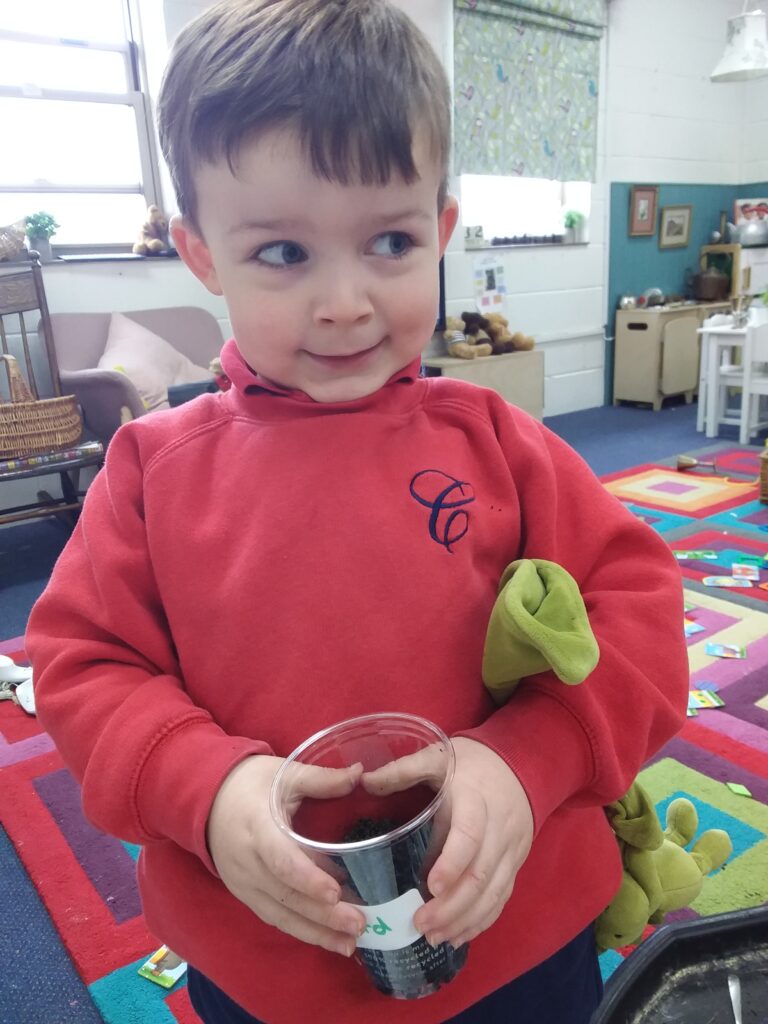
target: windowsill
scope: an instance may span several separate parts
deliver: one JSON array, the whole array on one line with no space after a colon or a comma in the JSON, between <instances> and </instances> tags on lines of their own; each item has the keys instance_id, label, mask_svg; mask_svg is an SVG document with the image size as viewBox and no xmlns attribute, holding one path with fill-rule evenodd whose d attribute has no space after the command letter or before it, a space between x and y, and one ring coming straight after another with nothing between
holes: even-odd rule
<instances>
[{"instance_id":1,"label":"windowsill","mask_svg":"<svg viewBox=\"0 0 768 1024\"><path fill-rule=\"evenodd\" d=\"M505 244L464 247L464 253L471 254L477 252L485 252L503 250L527 250L535 248L546 248L561 249L581 247L585 247L590 243L587 241L579 242L553 242L531 243L513 243Z\"/></svg>"},{"instance_id":2,"label":"windowsill","mask_svg":"<svg viewBox=\"0 0 768 1024\"><path fill-rule=\"evenodd\" d=\"M42 264L45 269L56 265L63 266L75 263L122 262L135 261L161 263L168 260L176 260L180 258L176 252L151 256L145 256L127 252L123 253L85 253L56 255L53 259Z\"/></svg>"}]
</instances>

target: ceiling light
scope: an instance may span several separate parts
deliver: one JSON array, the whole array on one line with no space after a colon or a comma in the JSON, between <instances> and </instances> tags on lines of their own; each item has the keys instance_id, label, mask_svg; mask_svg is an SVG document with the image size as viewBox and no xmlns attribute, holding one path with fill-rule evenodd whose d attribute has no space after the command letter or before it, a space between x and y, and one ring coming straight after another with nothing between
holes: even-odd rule
<instances>
[{"instance_id":1,"label":"ceiling light","mask_svg":"<svg viewBox=\"0 0 768 1024\"><path fill-rule=\"evenodd\" d=\"M727 40L724 54L710 77L713 82L741 81L768 75L768 34L766 26L767 18L764 12L757 10L727 19Z\"/></svg>"}]
</instances>

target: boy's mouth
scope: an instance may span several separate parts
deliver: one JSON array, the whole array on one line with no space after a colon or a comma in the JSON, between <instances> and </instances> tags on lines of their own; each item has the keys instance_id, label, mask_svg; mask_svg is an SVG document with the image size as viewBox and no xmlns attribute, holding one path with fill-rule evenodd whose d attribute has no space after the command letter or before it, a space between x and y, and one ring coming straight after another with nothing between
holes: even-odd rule
<instances>
[{"instance_id":1,"label":"boy's mouth","mask_svg":"<svg viewBox=\"0 0 768 1024\"><path fill-rule=\"evenodd\" d=\"M355 367L363 364L383 345L385 338L373 345L350 354L323 354L312 352L307 353L314 362L326 367L340 369Z\"/></svg>"}]
</instances>

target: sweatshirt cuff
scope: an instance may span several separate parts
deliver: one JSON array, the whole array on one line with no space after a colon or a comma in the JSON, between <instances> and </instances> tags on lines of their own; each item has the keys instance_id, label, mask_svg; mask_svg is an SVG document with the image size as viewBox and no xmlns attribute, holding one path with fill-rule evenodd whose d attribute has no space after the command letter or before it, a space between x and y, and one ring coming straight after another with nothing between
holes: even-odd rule
<instances>
[{"instance_id":1,"label":"sweatshirt cuff","mask_svg":"<svg viewBox=\"0 0 768 1024\"><path fill-rule=\"evenodd\" d=\"M494 713L481 725L455 734L480 742L492 749L506 762L525 790L533 814L535 836L550 814L573 795L587 786L595 775L592 747L584 726L568 706L560 702L551 692L536 688L536 676L529 687L517 692L512 700Z\"/></svg>"},{"instance_id":2,"label":"sweatshirt cuff","mask_svg":"<svg viewBox=\"0 0 768 1024\"><path fill-rule=\"evenodd\" d=\"M243 760L253 755L273 755L272 749L264 742L226 734L206 717L201 719L197 710L169 725L166 733L156 741L148 755L140 766L136 786L136 813L145 832L159 839L169 839L198 856L212 874L219 876L207 847L206 834L207 822L214 799L226 776Z\"/></svg>"}]
</instances>

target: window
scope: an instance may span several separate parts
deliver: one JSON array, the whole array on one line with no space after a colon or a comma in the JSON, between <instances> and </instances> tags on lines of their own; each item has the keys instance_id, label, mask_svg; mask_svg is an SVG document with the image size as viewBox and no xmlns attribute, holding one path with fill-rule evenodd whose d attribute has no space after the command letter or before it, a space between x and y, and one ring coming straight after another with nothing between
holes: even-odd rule
<instances>
[{"instance_id":1,"label":"window","mask_svg":"<svg viewBox=\"0 0 768 1024\"><path fill-rule=\"evenodd\" d=\"M454 0L454 173L461 177L465 226L483 226L485 240L531 241L582 240L590 203L590 182L595 180L601 43L605 21L605 0Z\"/></svg>"},{"instance_id":2,"label":"window","mask_svg":"<svg viewBox=\"0 0 768 1024\"><path fill-rule=\"evenodd\" d=\"M40 209L51 213L60 226L53 240L56 246L93 248L116 245L129 248L144 217L147 205L159 201L156 153L138 46L138 11L134 0L37 0L33 3L0 0L0 122L3 126L3 152L0 167L0 224L13 223Z\"/></svg>"},{"instance_id":3,"label":"window","mask_svg":"<svg viewBox=\"0 0 768 1024\"><path fill-rule=\"evenodd\" d=\"M565 215L570 211L581 213L585 224L589 217L591 198L591 184L587 182L561 182L545 179L487 175L464 174L460 176L462 220L465 226L482 226L485 243L490 245L494 239L507 240L506 244L520 243L524 240L562 238L565 230Z\"/></svg>"}]
</instances>

